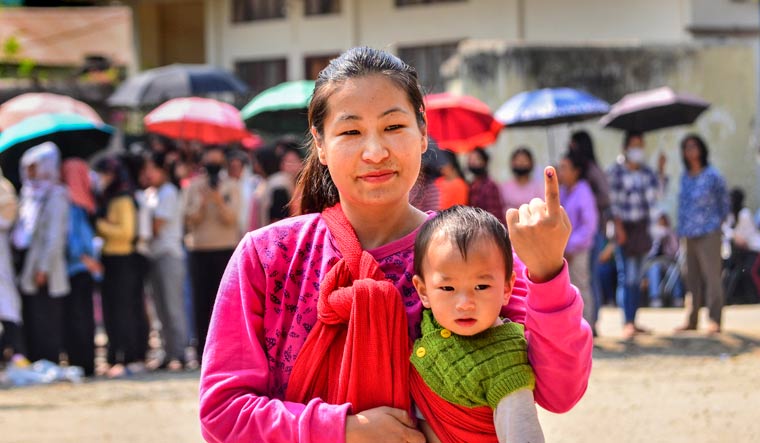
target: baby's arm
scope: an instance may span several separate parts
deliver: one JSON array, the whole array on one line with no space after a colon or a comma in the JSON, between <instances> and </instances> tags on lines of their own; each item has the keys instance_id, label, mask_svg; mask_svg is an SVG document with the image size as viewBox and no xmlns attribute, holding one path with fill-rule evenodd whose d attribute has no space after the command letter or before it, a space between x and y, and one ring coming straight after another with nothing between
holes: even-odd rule
<instances>
[{"instance_id":1,"label":"baby's arm","mask_svg":"<svg viewBox=\"0 0 760 443\"><path fill-rule=\"evenodd\" d=\"M521 389L500 400L494 412L494 423L499 443L544 443L544 436L538 420L533 391L529 389Z\"/></svg>"}]
</instances>

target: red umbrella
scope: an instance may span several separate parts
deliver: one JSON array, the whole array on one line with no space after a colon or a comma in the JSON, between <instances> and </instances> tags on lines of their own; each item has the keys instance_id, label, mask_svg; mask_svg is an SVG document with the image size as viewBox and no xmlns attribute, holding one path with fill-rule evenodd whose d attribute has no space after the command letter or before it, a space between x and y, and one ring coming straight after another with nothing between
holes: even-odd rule
<instances>
[{"instance_id":1,"label":"red umbrella","mask_svg":"<svg viewBox=\"0 0 760 443\"><path fill-rule=\"evenodd\" d=\"M147 130L156 133L172 138L184 140L195 140L207 144L223 144L241 141L249 136L238 110L234 106L215 100L206 98L188 97L169 100L146 115L144 121Z\"/></svg>"},{"instance_id":2,"label":"red umbrella","mask_svg":"<svg viewBox=\"0 0 760 443\"><path fill-rule=\"evenodd\" d=\"M459 153L469 151L479 146L487 146L495 141L503 125L494 119L488 106L476 98L469 96L460 96L447 93L426 95L425 100L429 136L437 142L440 148Z\"/></svg>"},{"instance_id":3,"label":"red umbrella","mask_svg":"<svg viewBox=\"0 0 760 443\"><path fill-rule=\"evenodd\" d=\"M94 109L85 103L64 95L49 93L26 93L15 97L7 101L0 106L0 130L3 130L18 123L27 118L41 114L55 113L58 114L76 114L81 116L94 123L102 124L103 121Z\"/></svg>"}]
</instances>

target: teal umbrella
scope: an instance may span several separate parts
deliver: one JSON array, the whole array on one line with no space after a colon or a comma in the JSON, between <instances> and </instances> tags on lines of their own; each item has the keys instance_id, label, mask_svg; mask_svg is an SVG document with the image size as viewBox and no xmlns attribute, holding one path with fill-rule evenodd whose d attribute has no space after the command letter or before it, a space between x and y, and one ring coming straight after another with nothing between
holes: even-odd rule
<instances>
[{"instance_id":1,"label":"teal umbrella","mask_svg":"<svg viewBox=\"0 0 760 443\"><path fill-rule=\"evenodd\" d=\"M247 126L252 129L271 134L305 134L308 129L307 109L316 83L310 80L295 81L285 82L264 91L253 98L241 111L241 115Z\"/></svg>"},{"instance_id":2,"label":"teal umbrella","mask_svg":"<svg viewBox=\"0 0 760 443\"><path fill-rule=\"evenodd\" d=\"M0 164L6 177L17 186L19 185L19 174L18 167L20 159L24 152L30 148L47 141L52 141L59 147L63 158L74 157L87 158L98 151L106 148L115 129L103 123L96 123L76 114L40 114L26 119L4 130L0 135Z\"/></svg>"}]
</instances>

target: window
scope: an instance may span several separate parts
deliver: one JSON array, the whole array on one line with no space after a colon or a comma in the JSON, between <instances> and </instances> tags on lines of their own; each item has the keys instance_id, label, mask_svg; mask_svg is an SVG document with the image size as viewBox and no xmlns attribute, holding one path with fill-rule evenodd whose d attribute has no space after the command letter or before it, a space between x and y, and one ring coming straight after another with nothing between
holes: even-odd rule
<instances>
[{"instance_id":1,"label":"window","mask_svg":"<svg viewBox=\"0 0 760 443\"><path fill-rule=\"evenodd\" d=\"M247 21L285 18L286 6L286 0L232 0L232 19L233 23L247 22Z\"/></svg>"},{"instance_id":2,"label":"window","mask_svg":"<svg viewBox=\"0 0 760 443\"><path fill-rule=\"evenodd\" d=\"M305 15L311 15L334 14L340 12L340 0L305 0Z\"/></svg>"},{"instance_id":3,"label":"window","mask_svg":"<svg viewBox=\"0 0 760 443\"><path fill-rule=\"evenodd\" d=\"M461 2L466 0L394 0L397 7L407 6L412 5L430 4L437 3L446 3Z\"/></svg>"},{"instance_id":4,"label":"window","mask_svg":"<svg viewBox=\"0 0 760 443\"><path fill-rule=\"evenodd\" d=\"M332 59L337 58L340 54L333 54L329 55L315 56L306 57L304 64L305 69L304 76L305 79L316 80L317 77L320 71L326 67Z\"/></svg>"},{"instance_id":5,"label":"window","mask_svg":"<svg viewBox=\"0 0 760 443\"><path fill-rule=\"evenodd\" d=\"M274 86L287 80L287 60L283 58L281 59L274 59L251 61L240 61L235 63L235 70L238 77L249 85L252 96L270 87Z\"/></svg>"},{"instance_id":6,"label":"window","mask_svg":"<svg viewBox=\"0 0 760 443\"><path fill-rule=\"evenodd\" d=\"M425 93L443 92L445 88L444 82L440 72L441 65L456 52L458 43L447 43L434 45L401 47L398 54L401 59L412 66L417 70L419 81Z\"/></svg>"}]
</instances>

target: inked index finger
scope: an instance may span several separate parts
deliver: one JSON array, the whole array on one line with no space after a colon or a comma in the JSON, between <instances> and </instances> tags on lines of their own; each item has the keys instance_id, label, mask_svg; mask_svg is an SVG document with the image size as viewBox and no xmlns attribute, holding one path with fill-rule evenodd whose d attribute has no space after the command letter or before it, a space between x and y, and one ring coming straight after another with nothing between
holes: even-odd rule
<instances>
[{"instance_id":1,"label":"inked index finger","mask_svg":"<svg viewBox=\"0 0 760 443\"><path fill-rule=\"evenodd\" d=\"M551 217L557 216L560 212L559 184L555 167L549 166L544 169L545 187L545 199L548 215Z\"/></svg>"}]
</instances>

